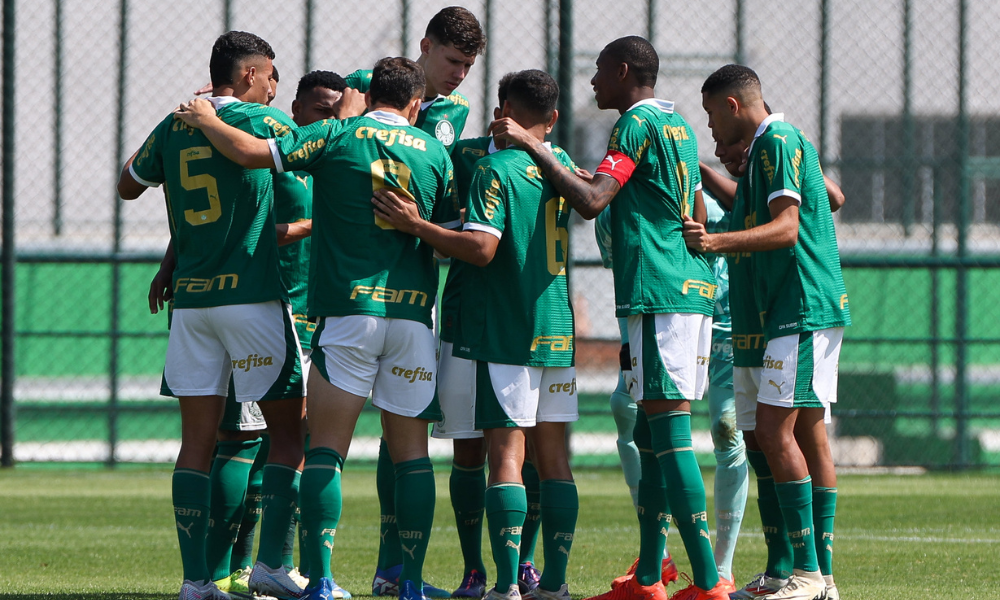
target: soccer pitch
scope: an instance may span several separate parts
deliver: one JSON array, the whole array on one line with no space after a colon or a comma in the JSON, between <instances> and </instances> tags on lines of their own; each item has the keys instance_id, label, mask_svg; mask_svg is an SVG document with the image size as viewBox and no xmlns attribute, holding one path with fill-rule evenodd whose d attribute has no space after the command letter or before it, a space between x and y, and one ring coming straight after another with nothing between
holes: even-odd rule
<instances>
[{"instance_id":1,"label":"soccer pitch","mask_svg":"<svg viewBox=\"0 0 1000 600\"><path fill-rule=\"evenodd\" d=\"M0 598L115 599L175 599L182 574L171 513L169 469L127 467L115 471L28 467L0 473ZM989 474L929 474L917 476L841 476L834 569L844 599L930 599L945 596L971 600L1000 598L1000 574L995 566L1000 541L1000 478ZM605 592L612 578L627 569L639 547L636 520L620 473L612 470L578 470L581 511L570 563L569 586L574 598ZM370 590L378 543L378 510L373 469L351 469L350 461L344 473L344 513L337 534L334 562L335 579L358 598ZM436 518L425 573L428 582L449 589L457 585L462 573L454 519L448 497L447 468L438 468ZM754 483L734 566L738 584L762 568L765 552L755 502ZM682 572L690 569L675 531L667 541ZM707 479L711 515L712 481ZM484 557L490 565L488 544L483 546ZM543 559L540 545L535 556Z\"/></svg>"}]
</instances>

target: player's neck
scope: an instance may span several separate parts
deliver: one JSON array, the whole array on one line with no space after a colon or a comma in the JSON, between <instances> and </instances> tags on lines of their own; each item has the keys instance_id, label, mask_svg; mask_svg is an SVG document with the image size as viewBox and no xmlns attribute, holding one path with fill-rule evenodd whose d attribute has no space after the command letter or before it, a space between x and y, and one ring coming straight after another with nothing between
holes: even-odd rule
<instances>
[{"instance_id":1,"label":"player's neck","mask_svg":"<svg viewBox=\"0 0 1000 600\"><path fill-rule=\"evenodd\" d=\"M752 143L757 130L761 124L770 116L766 109L762 107L758 108L746 108L747 114L745 118L742 138L748 146Z\"/></svg>"},{"instance_id":2,"label":"player's neck","mask_svg":"<svg viewBox=\"0 0 1000 600\"><path fill-rule=\"evenodd\" d=\"M634 87L627 90L623 95L622 100L618 107L619 114L623 114L637 103L643 100L655 98L655 92L653 87Z\"/></svg>"},{"instance_id":3,"label":"player's neck","mask_svg":"<svg viewBox=\"0 0 1000 600\"><path fill-rule=\"evenodd\" d=\"M220 86L218 87L213 87L212 97L218 97L229 96L237 98L238 100L245 101L245 100L234 86ZM244 90L243 95L245 95L248 90Z\"/></svg>"},{"instance_id":4,"label":"player's neck","mask_svg":"<svg viewBox=\"0 0 1000 600\"><path fill-rule=\"evenodd\" d=\"M429 101L437 98L439 94L436 88L433 84L430 79L425 76L425 86L424 100ZM425 74L426 76L426 55L422 54L416 61L421 67L425 69Z\"/></svg>"}]
</instances>

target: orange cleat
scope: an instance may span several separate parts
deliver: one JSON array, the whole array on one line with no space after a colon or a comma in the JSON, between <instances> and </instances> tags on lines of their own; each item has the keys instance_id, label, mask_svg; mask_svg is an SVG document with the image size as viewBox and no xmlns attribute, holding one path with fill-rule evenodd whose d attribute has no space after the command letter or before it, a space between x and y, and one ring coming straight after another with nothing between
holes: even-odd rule
<instances>
[{"instance_id":1,"label":"orange cleat","mask_svg":"<svg viewBox=\"0 0 1000 600\"><path fill-rule=\"evenodd\" d=\"M614 586L609 592L584 600L667 600L666 590L661 582L657 582L652 585L646 586L641 585L634 577L630 577L618 585Z\"/></svg>"},{"instance_id":2,"label":"orange cleat","mask_svg":"<svg viewBox=\"0 0 1000 600\"><path fill-rule=\"evenodd\" d=\"M677 581L679 576L677 568L669 554L663 559L661 567L661 583L666 586L675 581ZM628 570L625 575L619 577L613 580L612 584L612 588L619 586L633 577L638 564L639 559L637 558Z\"/></svg>"},{"instance_id":3,"label":"orange cleat","mask_svg":"<svg viewBox=\"0 0 1000 600\"><path fill-rule=\"evenodd\" d=\"M685 573L684 578L689 582L688 586L678 591L669 598L669 600L729 600L729 591L735 587L732 582L720 578L717 584L709 590L704 590L696 586Z\"/></svg>"}]
</instances>

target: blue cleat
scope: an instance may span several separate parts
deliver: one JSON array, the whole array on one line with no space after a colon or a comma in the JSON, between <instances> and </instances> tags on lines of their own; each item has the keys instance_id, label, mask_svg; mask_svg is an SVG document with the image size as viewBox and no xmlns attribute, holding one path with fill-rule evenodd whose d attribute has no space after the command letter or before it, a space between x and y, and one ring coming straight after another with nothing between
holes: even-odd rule
<instances>
[{"instance_id":1,"label":"blue cleat","mask_svg":"<svg viewBox=\"0 0 1000 600\"><path fill-rule=\"evenodd\" d=\"M372 596L400 596L399 577L402 571L402 564L394 566L384 569L377 569L372 584ZM451 598L451 593L446 590L441 589L424 582L423 585L423 595L427 598L433 598L438 599Z\"/></svg>"},{"instance_id":2,"label":"blue cleat","mask_svg":"<svg viewBox=\"0 0 1000 600\"><path fill-rule=\"evenodd\" d=\"M467 574L458 588L452 594L452 598L471 598L478 599L483 598L486 592L486 575L474 569Z\"/></svg>"},{"instance_id":3,"label":"blue cleat","mask_svg":"<svg viewBox=\"0 0 1000 600\"><path fill-rule=\"evenodd\" d=\"M518 570L518 584L519 590L522 596L528 594L538 587L540 580L540 573L531 562L519 563Z\"/></svg>"},{"instance_id":4,"label":"blue cleat","mask_svg":"<svg viewBox=\"0 0 1000 600\"><path fill-rule=\"evenodd\" d=\"M410 580L407 580L402 582L399 588L399 596L400 600L426 600L426 597L421 589Z\"/></svg>"},{"instance_id":5,"label":"blue cleat","mask_svg":"<svg viewBox=\"0 0 1000 600\"><path fill-rule=\"evenodd\" d=\"M317 586L306 588L301 597L301 600L334 600L334 595L333 588L334 584L332 579L326 578L321 578L319 583Z\"/></svg>"}]
</instances>

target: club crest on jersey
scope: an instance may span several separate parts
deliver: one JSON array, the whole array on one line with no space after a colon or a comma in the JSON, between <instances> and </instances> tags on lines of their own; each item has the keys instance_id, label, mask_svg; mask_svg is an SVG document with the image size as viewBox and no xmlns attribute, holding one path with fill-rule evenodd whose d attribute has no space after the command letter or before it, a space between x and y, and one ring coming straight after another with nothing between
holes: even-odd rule
<instances>
[{"instance_id":1,"label":"club crest on jersey","mask_svg":"<svg viewBox=\"0 0 1000 600\"><path fill-rule=\"evenodd\" d=\"M441 120L436 124L434 133L436 138L443 144L447 146L451 145L455 140L456 134L454 126L448 120Z\"/></svg>"}]
</instances>

